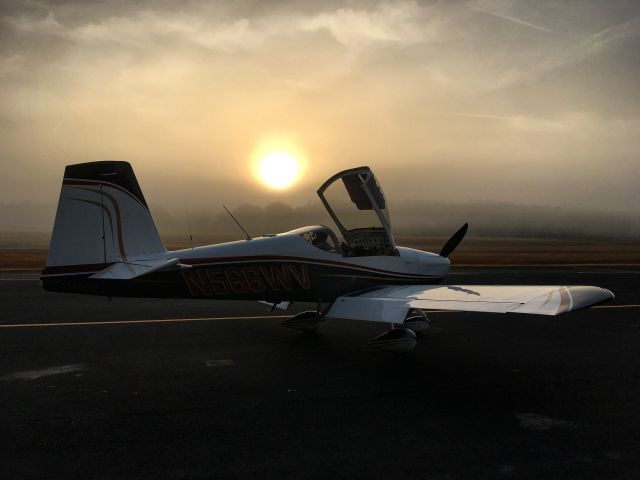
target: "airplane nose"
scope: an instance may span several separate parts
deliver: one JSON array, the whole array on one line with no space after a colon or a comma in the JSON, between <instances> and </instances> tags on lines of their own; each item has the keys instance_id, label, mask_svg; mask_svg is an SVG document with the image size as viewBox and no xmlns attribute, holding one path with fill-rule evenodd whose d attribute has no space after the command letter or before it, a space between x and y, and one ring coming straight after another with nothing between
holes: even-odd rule
<instances>
[{"instance_id":1,"label":"airplane nose","mask_svg":"<svg viewBox=\"0 0 640 480\"><path fill-rule=\"evenodd\" d=\"M447 275L450 267L450 262L448 258L436 254L425 252L420 252L419 256L419 260L422 270L429 275L437 275L443 277Z\"/></svg>"},{"instance_id":2,"label":"airplane nose","mask_svg":"<svg viewBox=\"0 0 640 480\"><path fill-rule=\"evenodd\" d=\"M398 247L402 261L405 263L405 267L414 273L418 273L422 275L444 277L448 273L450 265L449 259L433 253L405 247Z\"/></svg>"}]
</instances>

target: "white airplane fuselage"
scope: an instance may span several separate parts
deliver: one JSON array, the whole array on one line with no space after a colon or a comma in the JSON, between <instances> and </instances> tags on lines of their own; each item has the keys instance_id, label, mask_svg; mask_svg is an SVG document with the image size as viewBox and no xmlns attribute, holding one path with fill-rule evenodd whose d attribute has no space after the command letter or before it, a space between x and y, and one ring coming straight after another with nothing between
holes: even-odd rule
<instances>
[{"instance_id":1,"label":"white airplane fuselage","mask_svg":"<svg viewBox=\"0 0 640 480\"><path fill-rule=\"evenodd\" d=\"M449 271L449 260L436 254L405 247L397 247L398 255L348 257L337 251L327 251L313 245L303 238L304 233L319 227L305 227L293 231L246 240L165 252L161 255L132 257L127 259L130 263L177 259L181 269L155 272L127 282L88 278L110 265L97 264L81 271L65 268L47 268L42 275L43 285L47 290L85 293L98 293L102 295L265 300L270 301L331 301L344 294L380 285L433 284L439 284Z\"/></svg>"},{"instance_id":2,"label":"white airplane fuselage","mask_svg":"<svg viewBox=\"0 0 640 480\"><path fill-rule=\"evenodd\" d=\"M277 304L284 302L316 302L316 310L299 313L284 322L284 326L314 332L323 318L370 321L403 326L392 329L369 342L372 347L405 352L416 346L416 334L429 328L430 322L422 309L557 315L614 299L610 290L593 286L527 285L440 285L451 267L448 257L462 241L469 227L466 223L447 240L438 254L397 246L392 232L387 202L379 182L367 166L337 172L316 191L340 234L325 226L310 226L278 234L215 245L172 251L166 250L130 164L116 161L100 161L66 166L46 266L41 275L42 286L45 290L116 297L196 298L226 300L257 300Z\"/></svg>"}]
</instances>

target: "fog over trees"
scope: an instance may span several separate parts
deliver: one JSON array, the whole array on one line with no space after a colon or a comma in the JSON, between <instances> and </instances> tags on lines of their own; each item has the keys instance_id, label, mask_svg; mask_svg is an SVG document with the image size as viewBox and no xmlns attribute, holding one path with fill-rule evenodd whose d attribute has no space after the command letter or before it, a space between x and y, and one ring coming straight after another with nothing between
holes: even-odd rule
<instances>
[{"instance_id":1,"label":"fog over trees","mask_svg":"<svg viewBox=\"0 0 640 480\"><path fill-rule=\"evenodd\" d=\"M469 237L524 237L570 239L637 240L640 236L640 219L638 215L585 209L549 207L506 203L457 203L414 201L401 201L390 206L392 224L395 234L402 235L449 236L464 222L470 223ZM187 245L189 241L189 222L195 245L243 238L242 233L221 206L197 206L185 209L171 211L162 207L151 205L151 210L159 230L168 245ZM305 225L323 224L336 228L319 201L293 206L279 201L263 205L242 204L230 209L252 236L287 231ZM18 203L0 203L0 248L46 248L55 215L55 204L22 202Z\"/></svg>"}]
</instances>

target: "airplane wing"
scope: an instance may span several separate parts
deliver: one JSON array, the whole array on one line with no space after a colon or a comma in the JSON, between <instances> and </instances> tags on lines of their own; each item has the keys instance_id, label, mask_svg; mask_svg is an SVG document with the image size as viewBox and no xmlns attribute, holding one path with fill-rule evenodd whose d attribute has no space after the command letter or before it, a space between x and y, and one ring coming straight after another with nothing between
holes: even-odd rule
<instances>
[{"instance_id":1,"label":"airplane wing","mask_svg":"<svg viewBox=\"0 0 640 480\"><path fill-rule=\"evenodd\" d=\"M131 280L153 272L164 270L172 270L185 268L189 268L192 266L180 264L177 257L172 259L162 259L140 260L125 262L117 262L102 270L88 277L94 279L125 280Z\"/></svg>"},{"instance_id":2,"label":"airplane wing","mask_svg":"<svg viewBox=\"0 0 640 480\"><path fill-rule=\"evenodd\" d=\"M370 289L340 297L335 302L327 313L326 317L393 323L403 323L409 308L462 311L506 313L523 313L543 315L556 315L614 299L613 293L603 288L591 286L543 286L447 285L427 286L413 285L411 286L391 286Z\"/></svg>"}]
</instances>

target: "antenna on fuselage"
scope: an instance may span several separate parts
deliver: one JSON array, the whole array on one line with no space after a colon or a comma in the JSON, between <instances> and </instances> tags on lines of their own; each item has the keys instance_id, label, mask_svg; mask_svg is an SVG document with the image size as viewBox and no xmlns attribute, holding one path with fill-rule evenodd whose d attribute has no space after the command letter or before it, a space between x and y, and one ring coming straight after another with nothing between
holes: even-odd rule
<instances>
[{"instance_id":1,"label":"antenna on fuselage","mask_svg":"<svg viewBox=\"0 0 640 480\"><path fill-rule=\"evenodd\" d=\"M247 241L252 239L252 238L239 222L227 208L224 204L222 206L231 217L234 221L244 233Z\"/></svg>"},{"instance_id":2,"label":"antenna on fuselage","mask_svg":"<svg viewBox=\"0 0 640 480\"><path fill-rule=\"evenodd\" d=\"M188 204L185 199L185 206L186 216L188 227L190 240L191 248L192 249L194 248L193 241L190 218L188 206Z\"/></svg>"},{"instance_id":3,"label":"antenna on fuselage","mask_svg":"<svg viewBox=\"0 0 640 480\"><path fill-rule=\"evenodd\" d=\"M103 188L102 184L99 184L100 193L101 197L101 205L102 221L102 233L101 235L103 247L103 252L104 264L106 264L107 263L106 248L105 227L104 214L105 209L104 204L104 197Z\"/></svg>"}]
</instances>

